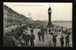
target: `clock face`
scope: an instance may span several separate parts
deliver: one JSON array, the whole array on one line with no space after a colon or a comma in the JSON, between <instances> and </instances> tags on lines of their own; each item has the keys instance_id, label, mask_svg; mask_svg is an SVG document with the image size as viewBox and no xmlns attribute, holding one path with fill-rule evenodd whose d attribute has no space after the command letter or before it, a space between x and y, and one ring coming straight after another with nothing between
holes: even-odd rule
<instances>
[{"instance_id":1,"label":"clock face","mask_svg":"<svg viewBox=\"0 0 76 50\"><path fill-rule=\"evenodd\" d=\"M52 10L48 11L48 12L52 12L50 11Z\"/></svg>"}]
</instances>

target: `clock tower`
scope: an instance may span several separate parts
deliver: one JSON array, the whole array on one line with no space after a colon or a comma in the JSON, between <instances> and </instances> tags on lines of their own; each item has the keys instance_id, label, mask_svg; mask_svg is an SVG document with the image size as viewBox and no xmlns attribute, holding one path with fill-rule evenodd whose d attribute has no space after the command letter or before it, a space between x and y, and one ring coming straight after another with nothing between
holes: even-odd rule
<instances>
[{"instance_id":1,"label":"clock tower","mask_svg":"<svg viewBox=\"0 0 76 50\"><path fill-rule=\"evenodd\" d=\"M51 26L52 26L51 20L51 16L52 10L51 12L51 7L49 5L48 12L48 27Z\"/></svg>"}]
</instances>

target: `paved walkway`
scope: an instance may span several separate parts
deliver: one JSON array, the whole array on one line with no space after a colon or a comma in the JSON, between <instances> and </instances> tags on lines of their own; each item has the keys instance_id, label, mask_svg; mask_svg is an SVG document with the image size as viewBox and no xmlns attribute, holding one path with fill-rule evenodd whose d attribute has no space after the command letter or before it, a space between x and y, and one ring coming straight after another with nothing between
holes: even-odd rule
<instances>
[{"instance_id":1,"label":"paved walkway","mask_svg":"<svg viewBox=\"0 0 76 50\"><path fill-rule=\"evenodd\" d=\"M53 37L48 34L46 35L45 33L44 38L45 41L39 41L38 36L38 32L41 30L37 29L34 29L35 40L34 40L36 48L37 47L53 47L53 41L52 43L51 38ZM61 46L59 39L58 38L61 36L58 36L57 39L57 41L56 46L59 47ZM69 45L72 46L72 44ZM64 45L65 47L65 44Z\"/></svg>"}]
</instances>

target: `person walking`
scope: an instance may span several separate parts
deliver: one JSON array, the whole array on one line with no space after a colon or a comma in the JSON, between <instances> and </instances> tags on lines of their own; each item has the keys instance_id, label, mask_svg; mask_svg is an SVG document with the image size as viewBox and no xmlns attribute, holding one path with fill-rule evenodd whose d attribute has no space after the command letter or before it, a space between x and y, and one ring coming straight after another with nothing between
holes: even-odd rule
<instances>
[{"instance_id":1,"label":"person walking","mask_svg":"<svg viewBox=\"0 0 76 50\"><path fill-rule=\"evenodd\" d=\"M53 35L53 42L55 48L56 46L56 39L57 35Z\"/></svg>"},{"instance_id":2,"label":"person walking","mask_svg":"<svg viewBox=\"0 0 76 50\"><path fill-rule=\"evenodd\" d=\"M61 44L61 47L64 47L64 38L65 37L61 36L60 40Z\"/></svg>"},{"instance_id":3,"label":"person walking","mask_svg":"<svg viewBox=\"0 0 76 50\"><path fill-rule=\"evenodd\" d=\"M66 38L65 36L66 42L66 47L69 47L69 39L70 31L69 33L67 28L65 32L66 34Z\"/></svg>"},{"instance_id":4,"label":"person walking","mask_svg":"<svg viewBox=\"0 0 76 50\"><path fill-rule=\"evenodd\" d=\"M39 41L41 41L41 31L39 31L38 34Z\"/></svg>"},{"instance_id":5,"label":"person walking","mask_svg":"<svg viewBox=\"0 0 76 50\"><path fill-rule=\"evenodd\" d=\"M44 32L42 32L42 41L44 41Z\"/></svg>"},{"instance_id":6,"label":"person walking","mask_svg":"<svg viewBox=\"0 0 76 50\"><path fill-rule=\"evenodd\" d=\"M30 37L27 31L28 30L24 30L23 34L23 38L25 43L25 46L28 47L29 45L29 41Z\"/></svg>"},{"instance_id":7,"label":"person walking","mask_svg":"<svg viewBox=\"0 0 76 50\"><path fill-rule=\"evenodd\" d=\"M69 35L67 35L65 39L66 39L66 46L69 47Z\"/></svg>"},{"instance_id":8,"label":"person walking","mask_svg":"<svg viewBox=\"0 0 76 50\"><path fill-rule=\"evenodd\" d=\"M33 33L33 28L31 31L31 37L30 41L31 43L31 47L35 47L34 46L35 35Z\"/></svg>"}]
</instances>

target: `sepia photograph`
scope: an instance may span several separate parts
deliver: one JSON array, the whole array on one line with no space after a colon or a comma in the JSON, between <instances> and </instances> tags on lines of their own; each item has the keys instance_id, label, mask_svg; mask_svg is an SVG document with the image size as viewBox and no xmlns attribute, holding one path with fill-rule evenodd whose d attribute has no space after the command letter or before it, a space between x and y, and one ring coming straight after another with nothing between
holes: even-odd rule
<instances>
[{"instance_id":1,"label":"sepia photograph","mask_svg":"<svg viewBox=\"0 0 76 50\"><path fill-rule=\"evenodd\" d=\"M50 2L51 3L46 2L48 3L44 2L45 3L41 2L43 3L35 2L37 3L33 2L3 2L3 47L43 47L58 48L68 48L68 47L72 48L73 46L72 31L72 3L66 3L62 2L60 3L56 3Z\"/></svg>"}]
</instances>

